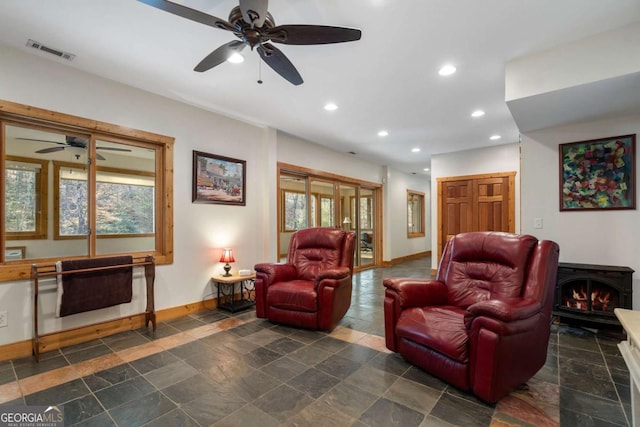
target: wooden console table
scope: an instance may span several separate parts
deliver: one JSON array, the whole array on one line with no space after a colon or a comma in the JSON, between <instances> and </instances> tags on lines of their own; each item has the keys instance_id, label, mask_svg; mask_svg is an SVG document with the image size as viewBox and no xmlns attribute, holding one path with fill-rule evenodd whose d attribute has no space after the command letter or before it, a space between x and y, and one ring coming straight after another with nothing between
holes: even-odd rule
<instances>
[{"instance_id":1,"label":"wooden console table","mask_svg":"<svg viewBox=\"0 0 640 427\"><path fill-rule=\"evenodd\" d=\"M217 290L217 307L229 311L233 313L239 311L247 309L255 305L255 298L254 281L256 277L255 272L254 274L242 276L238 275L227 276L219 275L212 276L212 282L216 284ZM235 292L235 284L240 284L239 294L237 299Z\"/></svg>"},{"instance_id":2,"label":"wooden console table","mask_svg":"<svg viewBox=\"0 0 640 427\"><path fill-rule=\"evenodd\" d=\"M615 308L614 312L625 330L628 339L618 344L619 349L629 370L630 378L632 417L631 425L635 427L640 426L640 387L640 311L636 311L619 308Z\"/></svg>"}]
</instances>

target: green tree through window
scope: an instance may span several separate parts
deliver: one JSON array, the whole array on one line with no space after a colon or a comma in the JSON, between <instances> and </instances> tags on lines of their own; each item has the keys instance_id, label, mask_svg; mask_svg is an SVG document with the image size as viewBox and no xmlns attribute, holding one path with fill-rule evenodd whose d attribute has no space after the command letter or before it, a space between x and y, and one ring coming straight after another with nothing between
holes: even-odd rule
<instances>
[{"instance_id":1,"label":"green tree through window","mask_svg":"<svg viewBox=\"0 0 640 427\"><path fill-rule=\"evenodd\" d=\"M33 170L29 170L7 169L5 173L5 228L7 232L19 233L20 232L36 232L36 220L37 200L36 185L37 173Z\"/></svg>"}]
</instances>

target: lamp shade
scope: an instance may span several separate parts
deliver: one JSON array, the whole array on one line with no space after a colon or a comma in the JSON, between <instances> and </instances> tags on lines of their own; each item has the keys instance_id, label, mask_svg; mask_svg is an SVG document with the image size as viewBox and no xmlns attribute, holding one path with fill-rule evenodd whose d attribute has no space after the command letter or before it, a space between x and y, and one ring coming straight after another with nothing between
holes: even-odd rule
<instances>
[{"instance_id":1,"label":"lamp shade","mask_svg":"<svg viewBox=\"0 0 640 427\"><path fill-rule=\"evenodd\" d=\"M343 224L350 224L351 222L350 218L349 217L345 217L343 221Z\"/></svg>"},{"instance_id":2,"label":"lamp shade","mask_svg":"<svg viewBox=\"0 0 640 427\"><path fill-rule=\"evenodd\" d=\"M234 256L231 248L225 248L220 258L219 262L224 262L226 263L235 262Z\"/></svg>"}]
</instances>

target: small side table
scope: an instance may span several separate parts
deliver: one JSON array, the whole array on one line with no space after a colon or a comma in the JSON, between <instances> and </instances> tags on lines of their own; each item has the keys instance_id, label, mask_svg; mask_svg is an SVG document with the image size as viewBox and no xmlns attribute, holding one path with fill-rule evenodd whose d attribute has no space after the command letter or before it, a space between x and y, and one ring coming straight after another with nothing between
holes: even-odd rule
<instances>
[{"instance_id":1,"label":"small side table","mask_svg":"<svg viewBox=\"0 0 640 427\"><path fill-rule=\"evenodd\" d=\"M250 308L255 305L255 290L254 286L256 275L252 274L243 276L237 275L228 276L216 275L211 278L212 282L216 284L217 288L217 307L229 311L233 313ZM240 291L238 299L235 295L235 284L239 284Z\"/></svg>"},{"instance_id":2,"label":"small side table","mask_svg":"<svg viewBox=\"0 0 640 427\"><path fill-rule=\"evenodd\" d=\"M620 342L618 347L627 366L629 371L630 381L631 403L632 415L631 426L635 427L640 426L640 353L639 349L640 341L640 312L632 310L619 308L615 308L614 312L616 316L620 321L627 335L627 340Z\"/></svg>"}]
</instances>

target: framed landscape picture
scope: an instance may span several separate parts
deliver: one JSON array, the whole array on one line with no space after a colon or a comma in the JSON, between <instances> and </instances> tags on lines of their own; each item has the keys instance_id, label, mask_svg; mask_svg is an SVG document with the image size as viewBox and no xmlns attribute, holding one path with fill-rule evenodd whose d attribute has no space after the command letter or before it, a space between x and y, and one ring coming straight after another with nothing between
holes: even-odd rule
<instances>
[{"instance_id":1,"label":"framed landscape picture","mask_svg":"<svg viewBox=\"0 0 640 427\"><path fill-rule=\"evenodd\" d=\"M246 161L211 154L197 151L193 151L193 171L192 194L192 202L197 203L205 203L239 205L243 206L247 203L245 197L246 193L245 185L246 179Z\"/></svg>"},{"instance_id":2,"label":"framed landscape picture","mask_svg":"<svg viewBox=\"0 0 640 427\"><path fill-rule=\"evenodd\" d=\"M615 209L635 209L635 144L636 134L577 142L560 144L559 148L560 170L560 211Z\"/></svg>"}]
</instances>

